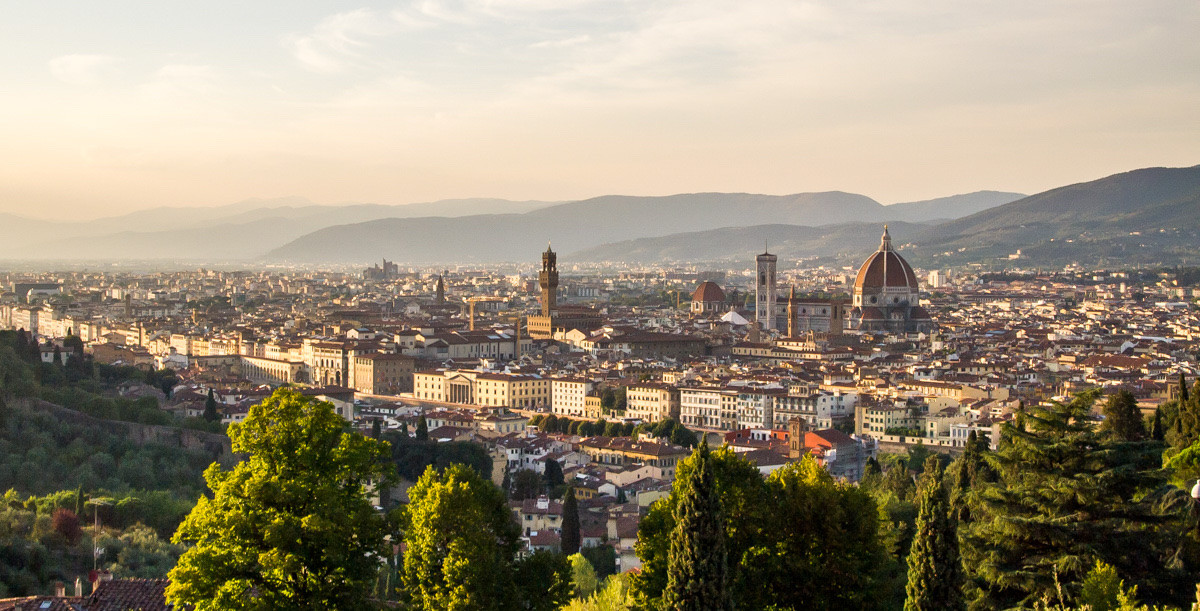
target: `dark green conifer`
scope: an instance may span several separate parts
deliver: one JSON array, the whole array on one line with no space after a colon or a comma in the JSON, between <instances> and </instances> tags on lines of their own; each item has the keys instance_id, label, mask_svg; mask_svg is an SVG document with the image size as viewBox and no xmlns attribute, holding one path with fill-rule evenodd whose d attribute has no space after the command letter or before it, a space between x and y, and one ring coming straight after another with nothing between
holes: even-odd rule
<instances>
[{"instance_id":1,"label":"dark green conifer","mask_svg":"<svg viewBox=\"0 0 1200 611\"><path fill-rule=\"evenodd\" d=\"M424 414L421 414L418 419L415 432L415 439L418 441L427 441L429 438L429 431L427 422Z\"/></svg>"},{"instance_id":2,"label":"dark green conifer","mask_svg":"<svg viewBox=\"0 0 1200 611\"><path fill-rule=\"evenodd\" d=\"M203 417L209 422L219 422L221 418L218 412L213 390L210 388L208 390Z\"/></svg>"},{"instance_id":3,"label":"dark green conifer","mask_svg":"<svg viewBox=\"0 0 1200 611\"><path fill-rule=\"evenodd\" d=\"M667 584L662 597L665 607L674 611L722 611L732 608L727 588L727 557L724 527L720 504L715 487L707 443L703 443L695 451L698 455L695 468L687 476L679 503L674 514L676 525L671 535L668 561Z\"/></svg>"},{"instance_id":4,"label":"dark green conifer","mask_svg":"<svg viewBox=\"0 0 1200 611\"><path fill-rule=\"evenodd\" d=\"M581 543L581 528L577 502L573 486L568 486L563 498L563 510L561 540L561 552L568 556L579 552Z\"/></svg>"},{"instance_id":5,"label":"dark green conifer","mask_svg":"<svg viewBox=\"0 0 1200 611\"><path fill-rule=\"evenodd\" d=\"M952 513L939 461L935 455L927 459L919 488L920 503L916 526L916 532L908 559L908 579L904 611L950 611L964 608L962 588L964 579L960 557L956 520Z\"/></svg>"},{"instance_id":6,"label":"dark green conifer","mask_svg":"<svg viewBox=\"0 0 1200 611\"><path fill-rule=\"evenodd\" d=\"M1101 430L1111 439L1118 441L1140 441L1146 438L1144 419L1138 407L1136 398L1127 389L1121 389L1109 397L1103 409L1104 421L1101 426Z\"/></svg>"},{"instance_id":7,"label":"dark green conifer","mask_svg":"<svg viewBox=\"0 0 1200 611\"><path fill-rule=\"evenodd\" d=\"M1024 429L1006 423L1001 437L1007 440L988 460L998 468L997 482L979 485L973 494L973 521L966 525L962 539L964 564L979 587L981 609L1027 606L1046 597L1057 596L1059 584L1072 597L1090 566L1098 559L1114 565L1141 592L1170 601L1186 569L1168 567L1179 540L1164 525L1177 519L1150 494L1165 482L1156 445L1148 442L1106 442L1105 436L1092 428L1089 417L1097 392L1080 393L1071 402L1032 407L1022 414Z\"/></svg>"}]
</instances>

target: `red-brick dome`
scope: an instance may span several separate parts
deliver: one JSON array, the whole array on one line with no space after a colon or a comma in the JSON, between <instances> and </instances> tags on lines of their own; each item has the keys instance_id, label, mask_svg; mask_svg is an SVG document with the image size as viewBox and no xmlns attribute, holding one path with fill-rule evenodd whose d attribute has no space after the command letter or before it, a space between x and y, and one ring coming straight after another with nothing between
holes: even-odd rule
<instances>
[{"instance_id":1,"label":"red-brick dome","mask_svg":"<svg viewBox=\"0 0 1200 611\"><path fill-rule=\"evenodd\" d=\"M692 297L692 301L697 302L724 302L726 298L724 291L715 283L711 281L705 281L695 290Z\"/></svg>"},{"instance_id":2,"label":"red-brick dome","mask_svg":"<svg viewBox=\"0 0 1200 611\"><path fill-rule=\"evenodd\" d=\"M890 236L885 226L879 250L871 255L863 264L858 273L855 283L856 293L871 292L886 288L907 288L914 293L920 289L915 273L905 259L892 249Z\"/></svg>"}]
</instances>

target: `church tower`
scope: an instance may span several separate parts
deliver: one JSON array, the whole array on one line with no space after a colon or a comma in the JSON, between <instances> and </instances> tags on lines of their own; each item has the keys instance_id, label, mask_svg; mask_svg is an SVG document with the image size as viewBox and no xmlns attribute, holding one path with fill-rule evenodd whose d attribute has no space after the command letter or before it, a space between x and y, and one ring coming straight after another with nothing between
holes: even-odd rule
<instances>
[{"instance_id":1,"label":"church tower","mask_svg":"<svg viewBox=\"0 0 1200 611\"><path fill-rule=\"evenodd\" d=\"M797 316L796 309L796 304L795 289L793 284L790 289L787 307L787 331L788 337L795 337L796 335Z\"/></svg>"},{"instance_id":2,"label":"church tower","mask_svg":"<svg viewBox=\"0 0 1200 611\"><path fill-rule=\"evenodd\" d=\"M443 275L439 275L437 281L435 290L436 294L436 300L438 304L443 304L446 302L445 293L445 288L444 284Z\"/></svg>"},{"instance_id":3,"label":"church tower","mask_svg":"<svg viewBox=\"0 0 1200 611\"><path fill-rule=\"evenodd\" d=\"M756 320L763 330L774 330L776 326L776 309L777 303L776 276L777 256L769 253L765 252L756 257L757 269L756 280Z\"/></svg>"},{"instance_id":4,"label":"church tower","mask_svg":"<svg viewBox=\"0 0 1200 611\"><path fill-rule=\"evenodd\" d=\"M548 247L542 256L542 269L539 274L539 283L541 291L542 316L551 316L556 308L556 304L559 274L557 270L556 255L548 243Z\"/></svg>"}]
</instances>

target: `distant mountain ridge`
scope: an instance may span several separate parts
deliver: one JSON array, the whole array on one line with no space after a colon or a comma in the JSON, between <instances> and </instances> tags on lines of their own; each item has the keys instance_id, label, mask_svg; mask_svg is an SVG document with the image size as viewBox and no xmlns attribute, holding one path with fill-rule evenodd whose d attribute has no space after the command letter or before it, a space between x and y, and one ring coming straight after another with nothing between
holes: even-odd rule
<instances>
[{"instance_id":1,"label":"distant mountain ridge","mask_svg":"<svg viewBox=\"0 0 1200 611\"><path fill-rule=\"evenodd\" d=\"M836 191L778 196L740 193L701 193L651 197L610 195L545 207L521 214L473 216L450 219L436 217L380 220L325 228L270 251L267 261L310 264L365 262L381 258L415 263L512 261L531 260L548 239L562 252L581 251L608 243L689 232L703 232L723 227L777 224L817 226L869 221L876 223L895 220L922 221L959 214L961 208L976 209L986 201L998 203L1019 198L1020 194L986 193L943 198L939 207L923 202L885 206L864 195Z\"/></svg>"},{"instance_id":2,"label":"distant mountain ridge","mask_svg":"<svg viewBox=\"0 0 1200 611\"><path fill-rule=\"evenodd\" d=\"M1123 173L1093 181L1057 188L945 222L893 226L892 236L907 259L918 266L943 267L973 263L988 263L999 266L1059 266L1073 262L1095 266L1200 264L1200 166L1185 168L1150 168ZM588 261L616 261L634 263L679 260L699 262L727 259L739 248L752 253L757 243L746 239L755 232L771 238L772 250L786 259L825 257L827 262L856 263L878 245L879 225L875 222L817 227L785 225L722 228L705 232L676 234L647 239L621 241L581 250L571 256Z\"/></svg>"}]
</instances>

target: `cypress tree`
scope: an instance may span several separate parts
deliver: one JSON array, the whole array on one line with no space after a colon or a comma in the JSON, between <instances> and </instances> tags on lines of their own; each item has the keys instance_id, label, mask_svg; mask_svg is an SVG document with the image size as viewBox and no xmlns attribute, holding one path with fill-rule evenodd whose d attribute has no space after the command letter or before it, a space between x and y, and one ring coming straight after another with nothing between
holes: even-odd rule
<instances>
[{"instance_id":1,"label":"cypress tree","mask_svg":"<svg viewBox=\"0 0 1200 611\"><path fill-rule=\"evenodd\" d=\"M581 544L580 522L577 502L573 486L568 486L563 498L563 510L561 540L561 550L562 554L569 556L579 552Z\"/></svg>"},{"instance_id":2,"label":"cypress tree","mask_svg":"<svg viewBox=\"0 0 1200 611\"><path fill-rule=\"evenodd\" d=\"M424 414L421 414L418 419L415 434L415 439L419 441L427 441L429 438L429 431L427 422Z\"/></svg>"},{"instance_id":3,"label":"cypress tree","mask_svg":"<svg viewBox=\"0 0 1200 611\"><path fill-rule=\"evenodd\" d=\"M380 439L382 431L381 428L381 420L377 418L372 420L372 426L371 437L374 439Z\"/></svg>"},{"instance_id":4,"label":"cypress tree","mask_svg":"<svg viewBox=\"0 0 1200 611\"><path fill-rule=\"evenodd\" d=\"M1151 440L1161 442L1165 440L1165 432L1162 420L1162 411L1161 407L1156 408L1151 429Z\"/></svg>"},{"instance_id":5,"label":"cypress tree","mask_svg":"<svg viewBox=\"0 0 1200 611\"><path fill-rule=\"evenodd\" d=\"M725 535L720 503L715 488L708 446L704 442L695 451L698 455L695 468L683 483L682 495L674 513L676 524L671 534L668 559L667 584L663 594L665 608L676 611L722 611L732 608L727 588L727 554L725 544Z\"/></svg>"},{"instance_id":6,"label":"cypress tree","mask_svg":"<svg viewBox=\"0 0 1200 611\"><path fill-rule=\"evenodd\" d=\"M219 422L221 418L218 412L213 390L210 388L208 390L203 417L209 422Z\"/></svg>"},{"instance_id":7,"label":"cypress tree","mask_svg":"<svg viewBox=\"0 0 1200 611\"><path fill-rule=\"evenodd\" d=\"M916 532L908 559L908 579L904 611L948 611L964 608L962 589L963 577L956 523L943 482L943 475L937 457L930 457L926 462L920 486L920 503L916 526Z\"/></svg>"},{"instance_id":8,"label":"cypress tree","mask_svg":"<svg viewBox=\"0 0 1200 611\"><path fill-rule=\"evenodd\" d=\"M1189 399L1188 389L1185 377L1183 372L1180 372L1179 377L1180 396L1179 398L1181 403L1186 403Z\"/></svg>"}]
</instances>

